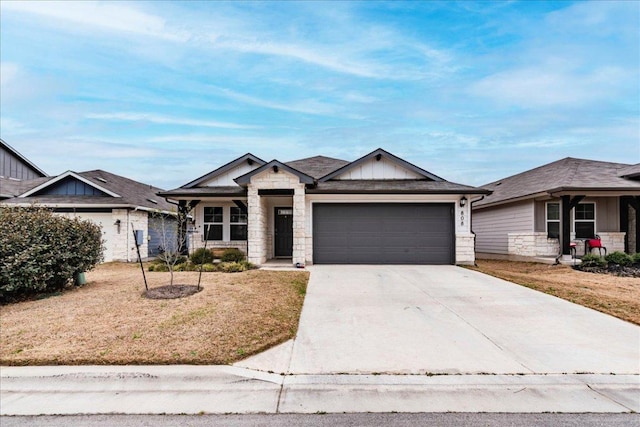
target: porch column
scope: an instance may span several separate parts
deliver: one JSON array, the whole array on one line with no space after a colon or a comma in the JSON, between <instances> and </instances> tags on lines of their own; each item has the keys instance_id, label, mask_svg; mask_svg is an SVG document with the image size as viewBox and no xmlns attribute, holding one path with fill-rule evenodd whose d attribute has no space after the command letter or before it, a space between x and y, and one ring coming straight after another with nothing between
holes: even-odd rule
<instances>
[{"instance_id":1,"label":"porch column","mask_svg":"<svg viewBox=\"0 0 640 427\"><path fill-rule=\"evenodd\" d=\"M561 240L562 254L569 256L571 255L570 246L571 235L570 230L571 219L570 212L585 196L578 195L572 198L570 195L564 195L560 197L562 201L561 208L562 209L561 216Z\"/></svg>"},{"instance_id":2,"label":"porch column","mask_svg":"<svg viewBox=\"0 0 640 427\"><path fill-rule=\"evenodd\" d=\"M294 189L293 202L293 243L292 262L295 266L296 262L304 265L305 261L306 242L305 229L305 188L303 183Z\"/></svg>"},{"instance_id":3,"label":"porch column","mask_svg":"<svg viewBox=\"0 0 640 427\"><path fill-rule=\"evenodd\" d=\"M261 198L258 193L258 189L249 184L247 192L248 218L247 231L247 239L248 261L256 265L260 265L266 262L266 242L265 240L266 226L265 212Z\"/></svg>"}]
</instances>

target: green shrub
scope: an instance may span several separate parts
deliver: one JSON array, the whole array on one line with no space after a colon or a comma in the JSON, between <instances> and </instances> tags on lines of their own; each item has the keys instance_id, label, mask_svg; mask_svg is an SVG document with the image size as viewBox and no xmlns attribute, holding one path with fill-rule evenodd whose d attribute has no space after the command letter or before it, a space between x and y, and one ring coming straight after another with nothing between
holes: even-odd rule
<instances>
[{"instance_id":1,"label":"green shrub","mask_svg":"<svg viewBox=\"0 0 640 427\"><path fill-rule=\"evenodd\" d=\"M587 254L582 257L581 262L581 266L584 267L605 267L607 263L605 259L602 257L598 255L592 254Z\"/></svg>"},{"instance_id":2,"label":"green shrub","mask_svg":"<svg viewBox=\"0 0 640 427\"><path fill-rule=\"evenodd\" d=\"M165 264L156 264L153 270L149 270L149 271L160 272L168 272L169 270L168 266Z\"/></svg>"},{"instance_id":3,"label":"green shrub","mask_svg":"<svg viewBox=\"0 0 640 427\"><path fill-rule=\"evenodd\" d=\"M193 264L199 265L204 264L211 263L214 259L213 253L208 249L203 248L199 248L191 254L190 259Z\"/></svg>"},{"instance_id":4,"label":"green shrub","mask_svg":"<svg viewBox=\"0 0 640 427\"><path fill-rule=\"evenodd\" d=\"M149 265L148 270L149 272L153 272L155 269L156 265L152 263L153 264Z\"/></svg>"},{"instance_id":5,"label":"green shrub","mask_svg":"<svg viewBox=\"0 0 640 427\"><path fill-rule=\"evenodd\" d=\"M228 273L241 272L246 271L247 267L240 262L224 262L219 265L220 270L223 272Z\"/></svg>"},{"instance_id":6,"label":"green shrub","mask_svg":"<svg viewBox=\"0 0 640 427\"><path fill-rule=\"evenodd\" d=\"M70 283L77 274L90 270L103 259L103 244L101 227L89 221L55 215L49 210L35 207L24 208L16 207L1 207L0 212L0 298L4 299L15 295L39 292L50 292L59 290Z\"/></svg>"},{"instance_id":7,"label":"green shrub","mask_svg":"<svg viewBox=\"0 0 640 427\"><path fill-rule=\"evenodd\" d=\"M188 267L187 263L179 263L181 264L176 264L173 268L174 271L179 272L188 271Z\"/></svg>"},{"instance_id":8,"label":"green shrub","mask_svg":"<svg viewBox=\"0 0 640 427\"><path fill-rule=\"evenodd\" d=\"M245 269L246 270L250 270L259 268L257 266L247 261L243 261L239 263L242 264Z\"/></svg>"},{"instance_id":9,"label":"green shrub","mask_svg":"<svg viewBox=\"0 0 640 427\"><path fill-rule=\"evenodd\" d=\"M243 252L236 248L229 248L224 251L221 257L221 261L224 262L240 262L245 260L245 256Z\"/></svg>"},{"instance_id":10,"label":"green shrub","mask_svg":"<svg viewBox=\"0 0 640 427\"><path fill-rule=\"evenodd\" d=\"M629 255L623 252L619 251L615 251L605 256L606 261L611 264L617 264L623 266L630 266L633 262L633 258Z\"/></svg>"},{"instance_id":11,"label":"green shrub","mask_svg":"<svg viewBox=\"0 0 640 427\"><path fill-rule=\"evenodd\" d=\"M640 263L640 252L637 252L632 255L633 263Z\"/></svg>"},{"instance_id":12,"label":"green shrub","mask_svg":"<svg viewBox=\"0 0 640 427\"><path fill-rule=\"evenodd\" d=\"M202 265L202 271L205 272L214 272L218 271L218 267L216 264L208 263Z\"/></svg>"}]
</instances>

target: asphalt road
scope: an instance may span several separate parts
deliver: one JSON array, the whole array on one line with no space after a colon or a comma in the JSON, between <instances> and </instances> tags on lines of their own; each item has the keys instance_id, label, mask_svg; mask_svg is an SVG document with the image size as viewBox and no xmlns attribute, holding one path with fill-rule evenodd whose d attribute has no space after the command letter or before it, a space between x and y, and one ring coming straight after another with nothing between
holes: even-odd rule
<instances>
[{"instance_id":1,"label":"asphalt road","mask_svg":"<svg viewBox=\"0 0 640 427\"><path fill-rule=\"evenodd\" d=\"M291 426L325 427L347 426L351 427L360 426L440 426L444 427L475 426L493 427L498 426L522 427L526 426L547 427L581 427L598 426L615 427L632 426L636 427L640 425L640 414L526 414L422 413L412 414L364 413L362 414L321 414L303 415L299 414L265 415L200 415L190 416L134 415L53 416L0 417L0 426L5 427L121 427L193 427L216 426L235 427L258 426L270 427Z\"/></svg>"}]
</instances>

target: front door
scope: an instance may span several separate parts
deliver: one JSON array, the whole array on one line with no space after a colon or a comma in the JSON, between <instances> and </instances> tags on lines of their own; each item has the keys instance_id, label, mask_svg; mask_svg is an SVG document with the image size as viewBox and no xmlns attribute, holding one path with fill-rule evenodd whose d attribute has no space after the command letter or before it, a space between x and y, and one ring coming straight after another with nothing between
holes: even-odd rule
<instances>
[{"instance_id":1,"label":"front door","mask_svg":"<svg viewBox=\"0 0 640 427\"><path fill-rule=\"evenodd\" d=\"M293 207L275 207L275 240L274 257L292 257L293 241Z\"/></svg>"}]
</instances>

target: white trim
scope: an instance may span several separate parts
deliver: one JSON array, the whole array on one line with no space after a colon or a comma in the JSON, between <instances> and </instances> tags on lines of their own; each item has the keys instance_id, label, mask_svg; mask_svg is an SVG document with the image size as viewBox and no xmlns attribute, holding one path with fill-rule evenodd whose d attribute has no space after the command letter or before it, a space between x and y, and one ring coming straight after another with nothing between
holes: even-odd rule
<instances>
[{"instance_id":1,"label":"white trim","mask_svg":"<svg viewBox=\"0 0 640 427\"><path fill-rule=\"evenodd\" d=\"M545 202L545 231L548 237L549 236L548 223L551 222L557 222L558 224L558 233L560 236L561 232L561 226L560 228L562 214L561 203L558 201L547 201L549 202ZM548 217L548 207L551 203L552 204L558 205L558 218L557 220L553 219L550 220Z\"/></svg>"},{"instance_id":2,"label":"white trim","mask_svg":"<svg viewBox=\"0 0 640 427\"><path fill-rule=\"evenodd\" d=\"M34 188L17 197L22 198L27 197L62 180L63 179L70 176L88 185L113 197L121 197L121 196L101 186L96 184L72 171L68 171Z\"/></svg>"},{"instance_id":3,"label":"white trim","mask_svg":"<svg viewBox=\"0 0 640 427\"><path fill-rule=\"evenodd\" d=\"M596 229L597 221L597 207L595 201L588 201L584 202L581 202L573 208L573 232L576 236L576 221L583 223L592 222L593 224L594 235L597 234L597 227ZM582 205L586 205L589 204L593 205L593 210L594 216L593 220L576 220L575 216L576 214L577 206ZM576 237L579 238L586 238L584 237ZM588 237L590 238L594 236Z\"/></svg>"},{"instance_id":4,"label":"white trim","mask_svg":"<svg viewBox=\"0 0 640 427\"><path fill-rule=\"evenodd\" d=\"M225 217L224 212L225 211L224 206L220 205L215 205L211 206L203 206L202 212L203 236L203 240L213 242L225 241L225 235L224 231L225 231L224 221ZM222 221L208 222L205 221L205 209L209 208L213 209L220 208L222 217ZM221 239L208 239L208 231L207 226L217 226L217 225L221 226ZM215 211L212 215L216 216Z\"/></svg>"}]
</instances>

